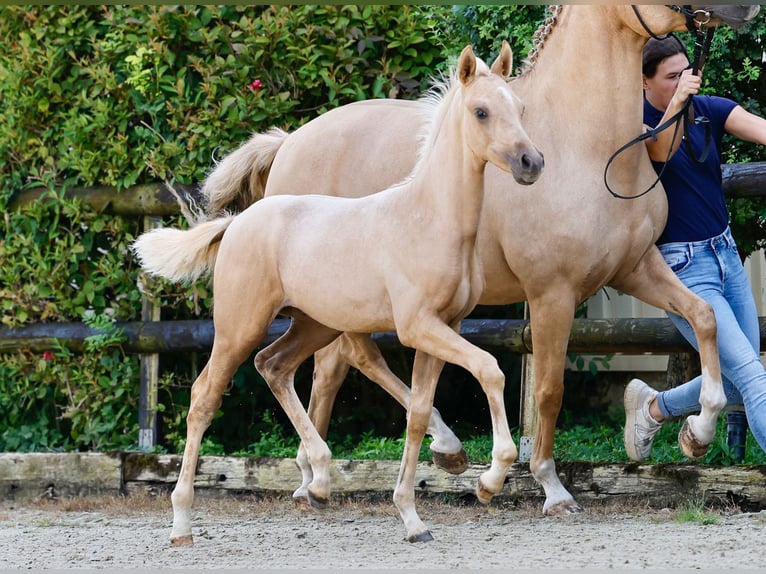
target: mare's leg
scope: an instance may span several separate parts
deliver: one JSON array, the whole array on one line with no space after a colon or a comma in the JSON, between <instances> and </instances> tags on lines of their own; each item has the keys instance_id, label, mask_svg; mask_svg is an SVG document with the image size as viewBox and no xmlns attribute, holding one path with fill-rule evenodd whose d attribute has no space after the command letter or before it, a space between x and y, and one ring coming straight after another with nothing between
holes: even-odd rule
<instances>
[{"instance_id":1,"label":"mare's leg","mask_svg":"<svg viewBox=\"0 0 766 574\"><path fill-rule=\"evenodd\" d=\"M688 321L694 331L699 349L702 374L700 398L701 409L699 415L688 416L679 433L679 443L685 455L693 459L704 455L715 434L718 416L727 402L723 388L718 351L716 322L712 306L687 288L669 267L656 247L652 246L642 258L632 272L611 283L615 287L661 309L675 313Z\"/></svg>"},{"instance_id":2,"label":"mare's leg","mask_svg":"<svg viewBox=\"0 0 766 574\"><path fill-rule=\"evenodd\" d=\"M315 353L314 360L315 367L308 414L321 436L326 437L332 410L337 394L351 366L357 369L369 379L379 385L404 407L409 408L410 390L389 368L376 344L368 334L344 333L329 345ZM468 458L459 439L443 421L437 409L433 407L426 433L433 437L430 447L434 464L449 473L460 474L467 468ZM302 484L293 494L293 499L300 504L308 500L307 486L313 478L303 444L300 444L296 461L302 475Z\"/></svg>"},{"instance_id":3,"label":"mare's leg","mask_svg":"<svg viewBox=\"0 0 766 574\"><path fill-rule=\"evenodd\" d=\"M179 546L193 544L191 525L191 511L194 495L194 479L196 472L200 444L203 434L208 427L221 403L221 398L237 368L243 363L265 334L265 328L257 333L242 331L233 336L231 330L225 325L217 325L214 341L209 361L192 386L190 407L186 418L187 424L187 435L179 477L171 496L173 508L173 525L171 535L171 544ZM269 321L264 321L264 326L268 325Z\"/></svg>"},{"instance_id":4,"label":"mare's leg","mask_svg":"<svg viewBox=\"0 0 766 574\"><path fill-rule=\"evenodd\" d=\"M312 479L306 489L309 502L312 506L321 507L326 506L330 493L330 466L331 454L329 448L310 419L294 389L294 373L304 361L318 350L332 342L340 333L324 326L299 312L295 312L289 329L283 336L256 355L255 366L264 378L299 435L311 468Z\"/></svg>"},{"instance_id":5,"label":"mare's leg","mask_svg":"<svg viewBox=\"0 0 766 574\"><path fill-rule=\"evenodd\" d=\"M411 393L409 387L390 370L378 347L368 334L346 333L338 339L339 351L345 360L369 379L376 383L393 397L402 407L409 408ZM433 438L430 448L434 465L452 474L461 474L467 467L467 456L459 439L445 423L437 409L432 408L426 433Z\"/></svg>"},{"instance_id":6,"label":"mare's leg","mask_svg":"<svg viewBox=\"0 0 766 574\"><path fill-rule=\"evenodd\" d=\"M492 355L470 343L456 332L458 325L451 328L436 317L418 315L415 321L407 322L404 327L398 326L399 338L404 345L413 347L444 362L448 361L464 368L476 378L487 396L492 420L493 434L492 462L489 470L482 474L477 484L476 495L481 502L488 503L494 495L502 489L508 470L517 457L518 452L511 435L506 413L503 394L505 376ZM404 521L411 520L416 514L414 503L406 496L400 495L397 504ZM419 394L425 395L425 391L419 390L413 375L413 383L410 412L413 404L418 405L418 412L426 406ZM402 486L397 485L397 492L414 492L414 483L405 482ZM414 479L414 470L406 472L403 467L399 481ZM418 539L419 534L417 525L410 531L410 525L405 522L408 527L408 539ZM409 441L411 421L408 421L407 441ZM430 402L426 405L429 410L434 396L430 395Z\"/></svg>"},{"instance_id":7,"label":"mare's leg","mask_svg":"<svg viewBox=\"0 0 766 574\"><path fill-rule=\"evenodd\" d=\"M557 418L562 405L564 388L563 378L565 368L566 352L574 314L575 306L571 292L563 292L549 289L539 297L529 298L530 319L532 342L532 357L535 376L534 393L538 415L530 464L530 471L538 483L543 487L545 494L543 513L550 516L560 515L583 511L581 507L560 481L553 456L554 438Z\"/></svg>"}]
</instances>

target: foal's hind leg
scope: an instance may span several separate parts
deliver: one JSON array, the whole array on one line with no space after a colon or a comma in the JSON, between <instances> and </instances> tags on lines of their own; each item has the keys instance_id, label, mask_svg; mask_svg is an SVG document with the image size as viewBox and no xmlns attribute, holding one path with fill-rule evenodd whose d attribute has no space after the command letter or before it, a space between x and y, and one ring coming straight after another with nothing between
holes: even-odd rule
<instances>
[{"instance_id":1,"label":"foal's hind leg","mask_svg":"<svg viewBox=\"0 0 766 574\"><path fill-rule=\"evenodd\" d=\"M632 273L613 282L613 286L650 304L684 317L693 329L698 343L702 374L701 392L699 400L701 407L699 415L688 416L679 433L679 443L686 457L695 458L703 456L714 438L719 413L726 406L726 398L723 390L717 342L717 327L712 307L686 287L672 271L656 247L652 246L641 260Z\"/></svg>"},{"instance_id":2,"label":"foal's hind leg","mask_svg":"<svg viewBox=\"0 0 766 574\"><path fill-rule=\"evenodd\" d=\"M326 439L333 406L338 392L348 373L350 366L341 355L339 347L343 335L314 354L314 368L308 412L310 418L320 435ZM313 475L304 444L301 441L296 458L296 463L301 473L302 479L300 487L294 491L292 498L298 505L309 504L308 486L313 479Z\"/></svg>"},{"instance_id":3,"label":"foal's hind leg","mask_svg":"<svg viewBox=\"0 0 766 574\"><path fill-rule=\"evenodd\" d=\"M235 371L247 357L263 335L252 336L229 339L222 333L216 333L209 361L192 386L189 410L186 418L187 424L187 436L179 476L171 497L173 508L173 525L171 535L171 544L179 546L193 544L191 525L191 511L194 495L194 482L201 440L204 432L209 426L215 413L220 406L223 393Z\"/></svg>"},{"instance_id":4,"label":"foal's hind leg","mask_svg":"<svg viewBox=\"0 0 766 574\"><path fill-rule=\"evenodd\" d=\"M309 502L312 506L321 507L326 505L330 495L330 480L329 469L331 454L327 445L308 416L294 389L294 374L298 367L309 357L319 349L327 345L338 336L339 332L326 327L301 313L295 311L290 327L284 335L256 355L255 365L266 381L299 435L311 468L312 479L306 489Z\"/></svg>"}]
</instances>

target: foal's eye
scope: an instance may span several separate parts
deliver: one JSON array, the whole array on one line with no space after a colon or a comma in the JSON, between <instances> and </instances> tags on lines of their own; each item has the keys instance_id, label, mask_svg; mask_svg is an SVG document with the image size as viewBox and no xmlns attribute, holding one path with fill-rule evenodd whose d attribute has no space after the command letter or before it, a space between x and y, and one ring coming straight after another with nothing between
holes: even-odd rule
<instances>
[{"instance_id":1,"label":"foal's eye","mask_svg":"<svg viewBox=\"0 0 766 574\"><path fill-rule=\"evenodd\" d=\"M475 115L479 120L483 120L487 118L488 116L487 112L483 109L478 107L475 111Z\"/></svg>"}]
</instances>

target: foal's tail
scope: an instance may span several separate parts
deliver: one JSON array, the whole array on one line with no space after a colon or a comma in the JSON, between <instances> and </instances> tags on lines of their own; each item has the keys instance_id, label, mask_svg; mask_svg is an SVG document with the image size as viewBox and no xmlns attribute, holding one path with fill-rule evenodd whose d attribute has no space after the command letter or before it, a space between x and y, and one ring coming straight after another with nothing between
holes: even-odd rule
<instances>
[{"instance_id":1,"label":"foal's tail","mask_svg":"<svg viewBox=\"0 0 766 574\"><path fill-rule=\"evenodd\" d=\"M131 247L142 268L150 274L164 278L174 282L193 281L197 279L208 271L213 269L221 240L225 231L233 220L235 216L228 216L201 223L187 230L167 228L158 228L144 233L138 237Z\"/></svg>"},{"instance_id":2,"label":"foal's tail","mask_svg":"<svg viewBox=\"0 0 766 574\"><path fill-rule=\"evenodd\" d=\"M201 191L205 201L205 211L208 217L218 217L222 215L244 211L250 205L263 197L269 172L277 152L289 134L280 128L272 128L266 132L254 134L247 142L225 157L206 178Z\"/></svg>"}]
</instances>

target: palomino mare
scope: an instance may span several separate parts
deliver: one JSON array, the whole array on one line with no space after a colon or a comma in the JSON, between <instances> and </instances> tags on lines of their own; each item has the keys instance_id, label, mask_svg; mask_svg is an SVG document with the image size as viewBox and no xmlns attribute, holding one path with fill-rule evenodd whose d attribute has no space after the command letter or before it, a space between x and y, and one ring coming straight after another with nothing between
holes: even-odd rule
<instances>
[{"instance_id":1,"label":"palomino mare","mask_svg":"<svg viewBox=\"0 0 766 574\"><path fill-rule=\"evenodd\" d=\"M352 199L323 196L275 196L258 202L237 216L227 216L198 224L189 230L157 229L139 236L133 247L145 271L174 281L194 279L213 268L215 337L209 361L193 385L182 467L172 497L174 516L171 540L178 545L192 543L190 513L200 441L234 372L262 340L278 313L293 317L287 333L257 354L254 362L302 438L314 477L307 490L313 504L324 505L329 497L329 451L300 402L293 385L294 372L303 361L345 331L367 333L395 328L403 343L416 349L405 449L394 498L411 541L432 539L415 509L414 480L420 446L428 424L436 383L445 360L461 365L478 379L489 400L494 432L493 462L476 487L490 496L500 490L517 453L508 424L503 401L504 376L493 356L466 341L456 332L460 321L474 308L484 284L475 249L476 232L483 203L485 165L490 162L526 186L538 180L544 160L521 127L521 106L506 82L512 65L511 47L505 42L491 69L475 57L470 45L462 51L453 78L440 97L432 96L431 127L411 176L405 182L364 198Z\"/></svg>"},{"instance_id":2,"label":"palomino mare","mask_svg":"<svg viewBox=\"0 0 766 574\"><path fill-rule=\"evenodd\" d=\"M737 26L756 16L758 6L664 6L568 5L555 8L538 33L537 45L523 74L511 83L526 104L528 133L546 150L547 172L533 192L519 186L501 172L488 165L484 208L477 241L487 283L480 304L497 305L527 300L530 308L538 416L530 470L545 491L544 514L553 515L582 510L558 479L553 458L554 431L562 400L566 348L576 306L607 284L655 306L683 315L695 328L704 375L700 414L688 418L678 438L687 456L702 456L712 439L718 414L724 404L718 360L715 322L710 307L685 288L665 264L654 244L665 224L667 207L662 188L632 200L616 199L605 190L604 168L613 151L642 131L641 49L650 35L685 30L691 18ZM203 191L209 213L243 208L265 195L315 193L319 188L340 196L359 196L398 181L411 169L423 116L422 105L415 102L373 100L347 105L324 114L289 135L279 130L257 135L225 158L207 178ZM355 335L341 337L315 357L315 377L309 410L318 429L325 434L333 401L350 362L406 404L407 388L387 369L372 341ZM641 145L627 150L609 169L609 185L624 195L636 196L652 184L656 176ZM299 450L298 462L304 473L304 483L294 495L303 498L312 475ZM459 451L460 442L449 432L447 451Z\"/></svg>"}]
</instances>

